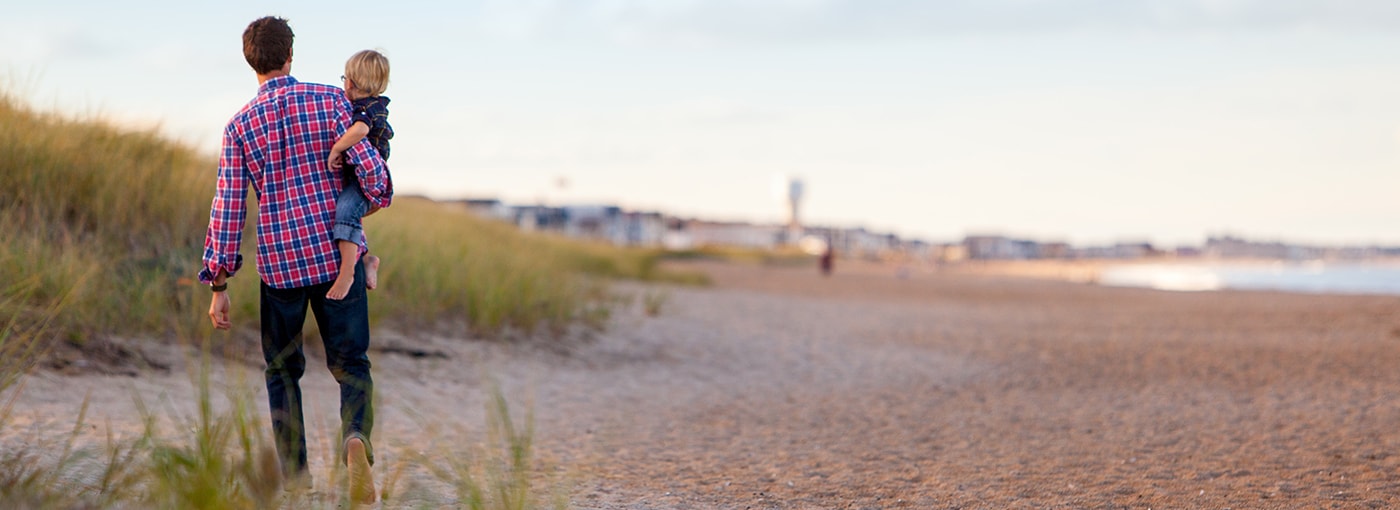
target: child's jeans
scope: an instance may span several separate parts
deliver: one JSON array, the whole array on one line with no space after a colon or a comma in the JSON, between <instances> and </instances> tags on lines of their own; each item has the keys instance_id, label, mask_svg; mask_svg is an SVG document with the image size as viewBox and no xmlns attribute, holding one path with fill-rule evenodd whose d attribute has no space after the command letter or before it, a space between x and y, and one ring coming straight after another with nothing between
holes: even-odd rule
<instances>
[{"instance_id":1,"label":"child's jeans","mask_svg":"<svg viewBox=\"0 0 1400 510\"><path fill-rule=\"evenodd\" d=\"M365 242L362 229L362 217L368 212L370 205L367 198L363 194L356 179L346 179L344 187L336 202L335 222L333 228L333 239L337 241L344 240L363 246Z\"/></svg>"}]
</instances>

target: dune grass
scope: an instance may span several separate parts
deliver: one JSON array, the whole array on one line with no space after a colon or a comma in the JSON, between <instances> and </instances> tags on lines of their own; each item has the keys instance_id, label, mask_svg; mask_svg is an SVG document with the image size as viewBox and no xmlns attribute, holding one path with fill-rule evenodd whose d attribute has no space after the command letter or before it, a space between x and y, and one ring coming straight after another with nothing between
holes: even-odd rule
<instances>
[{"instance_id":1,"label":"dune grass","mask_svg":"<svg viewBox=\"0 0 1400 510\"><path fill-rule=\"evenodd\" d=\"M26 373L55 346L66 344L82 349L105 337L170 338L209 346L208 290L195 283L214 185L216 160L151 132L120 129L96 119L74 119L35 111L0 91L0 190L0 264L0 421L0 433L6 432ZM609 279L623 278L701 284L704 277L663 271L656 250L626 249L516 231L513 227L477 218L459 206L402 196L394 206L366 219L373 252L382 257L381 286L370 301L375 325L402 328L457 326L474 336L502 336L512 332L563 332L578 325L599 326L615 301L608 288ZM317 499L288 501L275 475L276 460L266 438L268 427L247 395L228 394L229 406L214 406L207 361L193 382L199 390L194 410L171 430L158 425L171 417L143 408L146 428L139 438L93 440L83 408L63 442L0 452L0 506L16 508L336 508L344 501ZM513 421L504 400L497 394L487 415L487 448L416 460L456 491L457 500L443 503L477 509L518 509L560 505L539 496L539 471L533 464L533 427ZM255 240L251 216L244 237L245 270L230 281L235 318L241 328L256 329L258 282L254 267ZM403 472L403 466L389 468L388 490Z\"/></svg>"},{"instance_id":2,"label":"dune grass","mask_svg":"<svg viewBox=\"0 0 1400 510\"><path fill-rule=\"evenodd\" d=\"M285 490L263 409L244 372L232 372L221 393L214 390L212 346L227 334L205 332L198 341L202 346L200 359L192 360L191 384L196 391L191 408L154 407L132 394L144 426L136 437L117 438L87 420L88 403L85 399L66 434L54 439L48 434L18 442L11 440L36 431L14 425L15 404L24 387L25 375L41 355L46 329L66 310L66 292L31 310L27 321L10 320L0 327L0 437L10 439L0 449L0 507L30 510L139 508L227 510L257 508L349 509L343 465L332 462L328 473L319 473L314 492ZM468 508L474 510L516 510L567 506L559 486L535 463L533 419L514 422L509 405L498 387L494 385L487 409L483 446L440 445L427 452L409 452L381 471L389 473L380 493L386 508ZM433 494L418 501L402 501L397 481L414 468L452 487L451 494ZM0 294L0 302L28 296L28 287L12 286ZM436 421L422 416L425 430L435 430ZM222 396L226 404L215 405Z\"/></svg>"},{"instance_id":3,"label":"dune grass","mask_svg":"<svg viewBox=\"0 0 1400 510\"><path fill-rule=\"evenodd\" d=\"M559 332L577 320L589 318L591 308L606 306L606 282L576 269L593 255L575 246L536 236L524 235L508 225L477 218L466 211L424 199L404 197L393 206L366 219L366 230L373 252L381 257L380 288L372 292L371 315L373 319L420 325L444 318L469 318L468 328L472 334L487 335L508 330L532 331L542 327Z\"/></svg>"},{"instance_id":4,"label":"dune grass","mask_svg":"<svg viewBox=\"0 0 1400 510\"><path fill-rule=\"evenodd\" d=\"M174 317L188 310L174 310L175 275L188 273L199 265L197 257L207 213L201 215L198 196L212 193L212 185L200 182L202 158L148 132L125 132L98 122L81 122L27 110L10 97L0 97L0 190L0 233L0 272L10 281L25 281L31 286L25 299L0 304L0 316L25 315L25 308L66 293L69 299L63 314L55 318L55 329L76 340L97 331L113 329L131 330L168 329Z\"/></svg>"},{"instance_id":5,"label":"dune grass","mask_svg":"<svg viewBox=\"0 0 1400 510\"><path fill-rule=\"evenodd\" d=\"M0 94L0 190L0 227L0 270L6 286L20 281L27 289L0 302L0 325L26 320L37 304L65 294L64 313L52 319L51 337L80 346L105 335L186 336L207 327L208 292L192 280L198 271L215 179L216 160L151 132L120 129L95 119L74 119L34 111L9 95ZM617 278L695 282L694 276L668 274L658 269L659 252L577 242L552 236L522 233L509 226L474 217L457 206L401 196L393 206L366 219L372 251L384 258L380 287L370 300L375 324L408 328L459 324L476 336L496 336L511 331L564 331L576 324L596 323L608 313L607 279ZM230 281L235 320L249 328L256 327L258 283L255 268L254 208L244 236L245 269Z\"/></svg>"},{"instance_id":6,"label":"dune grass","mask_svg":"<svg viewBox=\"0 0 1400 510\"><path fill-rule=\"evenodd\" d=\"M680 260L691 260L700 259L715 260L736 263L775 266L796 266L812 264L816 260L815 256L806 253L795 247L782 247L771 249L752 248L733 246L703 246L687 250L670 252L661 255L661 259Z\"/></svg>"},{"instance_id":7,"label":"dune grass","mask_svg":"<svg viewBox=\"0 0 1400 510\"><path fill-rule=\"evenodd\" d=\"M542 326L556 331L580 322L594 326L608 314L607 279L624 278L690 284L704 284L704 276L666 271L658 267L662 252L577 241L547 234L525 234L508 224L479 218L460 207L407 196L397 200L395 206L366 219L366 230L375 251L383 260L380 270L381 286L371 302L371 317L422 323L461 313L472 318L473 333L488 334L508 329L529 331Z\"/></svg>"},{"instance_id":8,"label":"dune grass","mask_svg":"<svg viewBox=\"0 0 1400 510\"><path fill-rule=\"evenodd\" d=\"M259 508L339 509L356 507L348 502L345 467L336 463L315 477L313 489L285 489L278 461L252 393L226 389L227 404L217 411L210 377L210 357L207 350L199 369L192 375L197 392L193 409L168 409L161 415L137 398L145 429L138 437L93 439L85 401L69 432L59 439L25 443L16 450L0 450L0 507L32 510L65 509L123 509L127 508L229 510ZM568 506L553 475L535 464L533 419L517 424L503 395L497 388L489 401L482 446L440 445L429 452L410 452L380 471L390 473L378 492L385 508L465 508L473 510L519 510ZM399 480L409 471L417 471L445 483L452 492L405 499L398 489ZM10 432L8 405L0 414L0 433ZM11 370L0 374L16 381L21 374ZM18 336L10 333L3 338L15 342Z\"/></svg>"},{"instance_id":9,"label":"dune grass","mask_svg":"<svg viewBox=\"0 0 1400 510\"><path fill-rule=\"evenodd\" d=\"M105 337L168 338L209 346L208 290L195 283L213 189L216 160L150 132L119 129L97 120L74 119L38 112L0 91L0 190L0 252L0 414L0 433L23 433L9 429L24 375L52 349L65 344L82 349ZM513 332L563 332L576 325L599 326L614 302L607 283L615 277L695 283L696 276L671 274L658 269L659 253L571 241L554 236L522 233L509 226L474 217L458 206L405 196L365 222L374 253L382 257L381 287L370 301L375 325L403 328L457 326L474 336L501 336ZM229 394L227 406L214 406L207 359L193 381L199 391L194 410L155 412L141 404L147 426L139 438L92 438L84 407L62 441L0 451L0 500L6 508L340 508L344 502L334 497L300 497L282 492L263 414L247 395ZM497 394L488 415L486 448L415 460L457 492L440 504L486 510L536 508L552 504L538 494L539 470L533 466L533 427L513 422L504 399ZM257 327L258 280L254 267L254 222L250 220L244 239L245 270L230 281L236 322L248 330ZM385 497L395 497L394 485L407 468L389 466Z\"/></svg>"}]
</instances>

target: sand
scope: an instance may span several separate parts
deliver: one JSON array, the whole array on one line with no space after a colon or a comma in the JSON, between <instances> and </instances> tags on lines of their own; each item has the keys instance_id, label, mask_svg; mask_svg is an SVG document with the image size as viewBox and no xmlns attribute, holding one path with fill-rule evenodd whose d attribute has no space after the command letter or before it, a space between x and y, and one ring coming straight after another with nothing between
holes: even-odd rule
<instances>
[{"instance_id":1,"label":"sand","mask_svg":"<svg viewBox=\"0 0 1400 510\"><path fill-rule=\"evenodd\" d=\"M376 441L379 480L397 479L385 507L454 506L453 492L406 458L452 455L455 447L483 442L488 379L498 381L518 416L533 411L538 458L559 473L555 482L578 509L1054 508L1389 508L1400 502L1400 298L1248 292L1178 293L837 263L835 276L822 279L813 267L769 267L694 262L685 267L709 272L717 283L711 289L625 285L618 289L639 298L615 314L607 332L564 348L463 339L437 333L377 332L378 348L423 350L429 357L373 352L379 402ZM188 362L173 355L171 373L145 372L140 377L68 376L41 372L29 378L15 407L17 422L0 435L0 447L12 448L69 430L84 395L92 398L90 442L104 442L103 428L127 434L140 429L133 394L186 414L194 412ZM314 360L305 379L313 474L327 473L336 414L334 383ZM262 410L257 362L217 362L214 379L218 388L246 388ZM669 295L658 318L643 314L640 295Z\"/></svg>"}]
</instances>

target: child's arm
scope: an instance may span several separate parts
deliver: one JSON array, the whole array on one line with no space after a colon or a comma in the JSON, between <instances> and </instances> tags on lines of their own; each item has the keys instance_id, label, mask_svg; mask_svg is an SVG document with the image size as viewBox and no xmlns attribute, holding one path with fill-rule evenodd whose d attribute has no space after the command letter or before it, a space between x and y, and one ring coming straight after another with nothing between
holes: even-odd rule
<instances>
[{"instance_id":1,"label":"child's arm","mask_svg":"<svg viewBox=\"0 0 1400 510\"><path fill-rule=\"evenodd\" d=\"M333 146L328 161L328 169L336 169L342 167L342 162L343 152L358 143L366 137L369 131L369 127L366 123L357 121L341 136Z\"/></svg>"}]
</instances>

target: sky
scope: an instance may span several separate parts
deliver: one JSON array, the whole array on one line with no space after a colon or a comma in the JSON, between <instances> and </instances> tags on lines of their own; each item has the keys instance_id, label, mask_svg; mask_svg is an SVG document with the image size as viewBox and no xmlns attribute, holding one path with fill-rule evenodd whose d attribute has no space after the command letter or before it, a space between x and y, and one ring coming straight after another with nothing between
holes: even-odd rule
<instances>
[{"instance_id":1,"label":"sky","mask_svg":"<svg viewBox=\"0 0 1400 510\"><path fill-rule=\"evenodd\" d=\"M8 6L0 30L0 86L37 108L161 131L213 156L224 124L255 92L258 83L241 55L241 31L263 14L287 17L296 33L292 74L303 81L337 84L346 58L359 49L381 49L392 61L390 120L396 132L390 164L398 192L440 198L499 198L509 203L606 204L708 219L778 222L785 216L773 182L791 176L805 182L801 216L806 224L867 228L941 243L972 234L999 234L1079 245L1146 241L1165 246L1199 244L1212 234L1316 244L1400 244L1400 3L1383 0L478 0L446 2L112 2L59 0Z\"/></svg>"}]
</instances>

